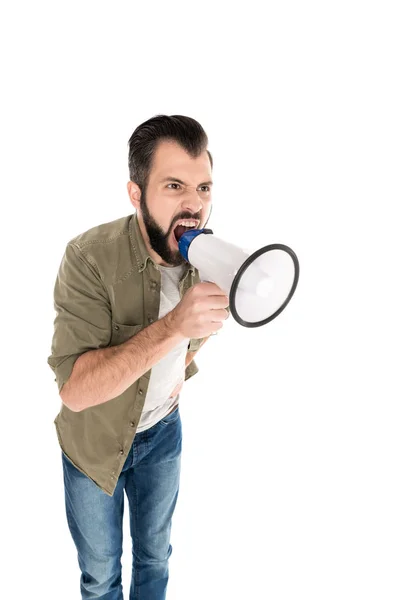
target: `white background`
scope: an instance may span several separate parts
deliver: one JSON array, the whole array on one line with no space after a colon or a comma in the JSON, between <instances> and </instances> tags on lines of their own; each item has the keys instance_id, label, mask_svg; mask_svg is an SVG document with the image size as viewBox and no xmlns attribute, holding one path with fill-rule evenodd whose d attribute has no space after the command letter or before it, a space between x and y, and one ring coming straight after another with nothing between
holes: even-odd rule
<instances>
[{"instance_id":1,"label":"white background","mask_svg":"<svg viewBox=\"0 0 400 600\"><path fill-rule=\"evenodd\" d=\"M173 521L168 600L264 599L269 600L394 600L400 596L399 439L399 270L398 227L399 183L399 24L395 2L154 2L24 2L4 3L1 12L1 237L3 338L1 368L2 547L4 552L2 586L5 598L80 599L77 556L65 517L61 457L53 421L61 403L48 362L53 327L53 285L67 240L88 228L133 212L127 192L127 141L137 125L158 113L191 115L205 127L215 163L213 213L209 225L219 237L255 250L268 243L283 242L295 250L301 267L298 289L285 311L271 323L255 330L242 328L231 318L197 355L199 374L186 383L180 397L184 442L180 496ZM123 580L126 599L130 583L131 549L126 502L124 529Z\"/></svg>"}]
</instances>

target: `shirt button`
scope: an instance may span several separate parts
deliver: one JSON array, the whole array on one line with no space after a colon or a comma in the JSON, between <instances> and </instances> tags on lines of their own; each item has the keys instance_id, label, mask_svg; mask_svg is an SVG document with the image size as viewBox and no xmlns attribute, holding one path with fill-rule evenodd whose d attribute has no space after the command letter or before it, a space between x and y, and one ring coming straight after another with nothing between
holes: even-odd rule
<instances>
[{"instance_id":1,"label":"shirt button","mask_svg":"<svg viewBox=\"0 0 400 600\"><path fill-rule=\"evenodd\" d=\"M121 456L123 453L124 455L124 451L122 448L120 451Z\"/></svg>"},{"instance_id":2,"label":"shirt button","mask_svg":"<svg viewBox=\"0 0 400 600\"><path fill-rule=\"evenodd\" d=\"M154 319L151 317L148 318L148 319L150 323L153 323Z\"/></svg>"},{"instance_id":3,"label":"shirt button","mask_svg":"<svg viewBox=\"0 0 400 600\"><path fill-rule=\"evenodd\" d=\"M130 424L131 427L134 427L135 426L135 422L131 421Z\"/></svg>"},{"instance_id":4,"label":"shirt button","mask_svg":"<svg viewBox=\"0 0 400 600\"><path fill-rule=\"evenodd\" d=\"M140 389L138 393L141 395L143 394L143 390Z\"/></svg>"},{"instance_id":5,"label":"shirt button","mask_svg":"<svg viewBox=\"0 0 400 600\"><path fill-rule=\"evenodd\" d=\"M117 325L115 325L114 328L115 330L119 330L119 326Z\"/></svg>"}]
</instances>

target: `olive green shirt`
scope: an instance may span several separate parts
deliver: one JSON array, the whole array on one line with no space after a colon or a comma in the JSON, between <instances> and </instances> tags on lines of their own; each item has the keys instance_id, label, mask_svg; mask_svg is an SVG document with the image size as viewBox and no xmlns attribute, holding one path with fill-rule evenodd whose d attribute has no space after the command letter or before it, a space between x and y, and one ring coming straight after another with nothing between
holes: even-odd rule
<instances>
[{"instance_id":1,"label":"olive green shirt","mask_svg":"<svg viewBox=\"0 0 400 600\"><path fill-rule=\"evenodd\" d=\"M60 265L54 288L54 306L56 314L50 355L47 362L55 374L59 392L70 376L75 362L80 355L87 351L121 344L158 319L159 311L161 280L160 270L149 255L140 230L136 213L99 225L71 239L68 243ZM108 495L112 496L135 435L144 405L151 372L151 368L120 395L104 403L87 408L79 412L71 411L64 403L54 421L60 447L76 468L87 476ZM187 264L179 284L180 298L192 286L200 281L198 270ZM199 371L193 360L186 368L185 381ZM190 340L188 351L198 351L203 338Z\"/></svg>"}]
</instances>

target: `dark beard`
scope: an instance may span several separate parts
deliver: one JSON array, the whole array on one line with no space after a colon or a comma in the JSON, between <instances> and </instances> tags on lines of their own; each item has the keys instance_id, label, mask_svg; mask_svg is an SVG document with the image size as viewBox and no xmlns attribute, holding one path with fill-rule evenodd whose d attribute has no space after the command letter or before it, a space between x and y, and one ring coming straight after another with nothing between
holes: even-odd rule
<instances>
[{"instance_id":1,"label":"dark beard","mask_svg":"<svg viewBox=\"0 0 400 600\"><path fill-rule=\"evenodd\" d=\"M183 264L189 264L180 253L179 250L173 251L170 246L168 239L176 223L179 219L185 217L180 217L173 222L165 235L163 231L150 214L147 206L145 190L142 194L140 203L143 220L149 239L151 247L161 258L164 262L172 266L179 266Z\"/></svg>"}]
</instances>

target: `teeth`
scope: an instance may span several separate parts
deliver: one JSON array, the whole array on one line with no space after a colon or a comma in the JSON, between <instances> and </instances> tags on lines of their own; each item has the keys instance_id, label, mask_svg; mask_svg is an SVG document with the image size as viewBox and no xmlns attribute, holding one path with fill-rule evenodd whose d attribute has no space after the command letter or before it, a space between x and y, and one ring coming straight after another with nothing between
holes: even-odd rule
<instances>
[{"instance_id":1,"label":"teeth","mask_svg":"<svg viewBox=\"0 0 400 600\"><path fill-rule=\"evenodd\" d=\"M181 220L177 222L177 225L182 225L186 227L191 227L196 226L197 222L195 221L185 220Z\"/></svg>"}]
</instances>

